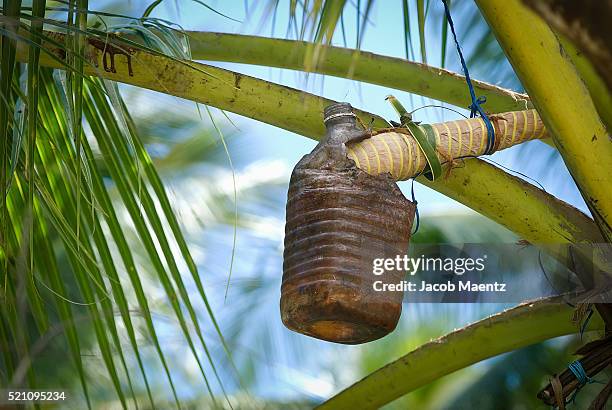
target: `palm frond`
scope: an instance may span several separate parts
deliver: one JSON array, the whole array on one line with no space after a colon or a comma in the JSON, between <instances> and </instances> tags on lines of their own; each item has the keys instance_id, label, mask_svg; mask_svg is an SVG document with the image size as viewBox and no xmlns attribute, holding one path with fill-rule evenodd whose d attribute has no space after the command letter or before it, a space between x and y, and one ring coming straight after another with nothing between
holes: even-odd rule
<instances>
[{"instance_id":1,"label":"palm frond","mask_svg":"<svg viewBox=\"0 0 612 410\"><path fill-rule=\"evenodd\" d=\"M410 11L409 0L403 0L402 3L403 18L404 28L404 42L405 56L407 60L414 60L414 53L413 44L411 38L411 32Z\"/></svg>"},{"instance_id":2,"label":"palm frond","mask_svg":"<svg viewBox=\"0 0 612 410\"><path fill-rule=\"evenodd\" d=\"M441 43L441 58L440 67L445 69L446 59L446 54L448 35L448 23L447 18L445 13L442 18L442 22ZM448 0L448 5L450 9L451 6L451 0Z\"/></svg>"},{"instance_id":3,"label":"palm frond","mask_svg":"<svg viewBox=\"0 0 612 410\"><path fill-rule=\"evenodd\" d=\"M419 37L419 41L421 53L421 61L427 65L427 58L425 38L425 25L426 19L425 0L417 0L417 13L418 21Z\"/></svg>"},{"instance_id":4,"label":"palm frond","mask_svg":"<svg viewBox=\"0 0 612 410\"><path fill-rule=\"evenodd\" d=\"M197 289L198 301L206 306L206 325L213 328L218 339L225 344L204 290L202 280L189 251L162 182L136 132L130 116L115 84L90 78L83 74L89 63L84 57L86 35L105 37L105 33L87 27L87 0L67 3L68 19L66 24L44 18L45 1L36 1L28 14L20 15L29 25L19 22L19 4L8 2L2 12L15 23L4 26L0 115L12 126L3 128L3 191L7 191L2 233L2 274L3 306L0 316L0 336L3 344L0 376L5 384L37 388L49 382L35 376L41 369L29 347L46 338L50 329L59 328L65 339L82 388L85 405L92 407L90 371L82 359L83 348L92 347L99 353L118 400L124 408L143 382L151 407L156 399L142 355L131 303L135 302L148 338L152 341L177 404L179 397L151 312L142 280L143 268L135 263L134 244L129 242L117 214L124 206L139 234L139 242L165 291L170 306L181 326L183 338L199 367L202 379L214 403L219 388L224 395L224 387L203 334L201 322L181 273L182 265L189 271ZM134 20L124 29L137 34L152 51L181 60L190 56L184 37L156 20ZM63 73L40 67L41 45L44 41L66 51L66 59L58 59L67 70ZM22 30L29 38L27 84L20 80L20 66L15 65L16 39L25 39L16 30ZM58 41L42 35L43 24L53 24L75 33ZM79 324L82 315L95 336L93 341ZM105 181L99 170L100 163L112 178ZM114 189L120 193L120 204L110 198ZM20 329L21 322L37 324L35 328ZM135 374L130 362L135 357L139 374ZM125 336L129 342L130 355L121 341ZM208 369L212 370L216 384L211 383ZM125 287L126 277L132 288ZM208 365L199 357L205 355Z\"/></svg>"},{"instance_id":5,"label":"palm frond","mask_svg":"<svg viewBox=\"0 0 612 410\"><path fill-rule=\"evenodd\" d=\"M15 102L15 95L13 92L13 86L15 66L16 42L14 37L6 36L2 36L1 41L1 56L0 71L2 75L0 79L0 95L3 99L0 103L0 123L5 125L0 132L0 158L2 162L2 166L0 169L0 232L4 233L0 239L0 247L5 248L6 244L5 234L8 230L8 217L6 201L8 185L10 179L7 172L11 165L10 150L13 145L12 131L14 126L13 122ZM6 31L10 33L15 33L17 28L14 22L16 17L19 13L21 1L17 0L12 0L5 3L2 10L3 16L9 24L6 24ZM8 262L4 259L3 264L4 270L7 270Z\"/></svg>"}]
</instances>

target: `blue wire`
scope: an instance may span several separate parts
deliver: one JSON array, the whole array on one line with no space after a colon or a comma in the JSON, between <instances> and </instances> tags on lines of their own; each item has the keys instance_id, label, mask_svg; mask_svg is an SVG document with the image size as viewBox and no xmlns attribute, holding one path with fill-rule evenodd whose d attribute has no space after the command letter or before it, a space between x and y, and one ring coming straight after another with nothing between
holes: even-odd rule
<instances>
[{"instance_id":1,"label":"blue wire","mask_svg":"<svg viewBox=\"0 0 612 410\"><path fill-rule=\"evenodd\" d=\"M576 361L572 362L568 367L570 371L574 374L579 383L580 387L585 386L583 385L593 383L593 381L586 373L580 361L576 360Z\"/></svg>"},{"instance_id":2,"label":"blue wire","mask_svg":"<svg viewBox=\"0 0 612 410\"><path fill-rule=\"evenodd\" d=\"M448 5L447 0L442 0L445 8L445 12L456 46L460 58L463 71L465 75L471 98L472 104L468 107L471 111L470 114L470 118L475 118L477 113L480 115L485 123L487 130L487 143L485 151L485 154L489 155L494 152L495 142L495 134L493 125L481 106L487 101L485 96L476 97L467 66L459 44L457 38L453 22Z\"/></svg>"},{"instance_id":3,"label":"blue wire","mask_svg":"<svg viewBox=\"0 0 612 410\"><path fill-rule=\"evenodd\" d=\"M574 375L579 383L576 389L570 398L565 402L566 406L570 404L575 402L576 397L581 389L587 384L598 383L603 383L588 376L580 361L577 360L569 364L568 368Z\"/></svg>"}]
</instances>

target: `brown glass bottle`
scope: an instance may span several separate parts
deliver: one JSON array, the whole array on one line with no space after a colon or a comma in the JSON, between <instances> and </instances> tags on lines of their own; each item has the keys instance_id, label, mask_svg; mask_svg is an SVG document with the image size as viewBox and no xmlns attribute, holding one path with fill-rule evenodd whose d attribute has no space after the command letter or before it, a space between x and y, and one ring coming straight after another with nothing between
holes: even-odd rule
<instances>
[{"instance_id":1,"label":"brown glass bottle","mask_svg":"<svg viewBox=\"0 0 612 410\"><path fill-rule=\"evenodd\" d=\"M373 260L379 258L394 258L407 252L415 209L415 205L404 197L396 184L389 175L372 176L356 167L346 154L346 143L364 138L364 131L357 126L350 104L341 103L326 107L323 117L328 131L326 136L311 153L303 157L293 170L287 199L283 273L280 308L283 323L292 330L317 338L340 343L355 344L378 339L394 329L400 317L403 292L376 292L373 286L376 280L386 284L401 282L405 272L388 272L379 276L373 275Z\"/></svg>"}]
</instances>

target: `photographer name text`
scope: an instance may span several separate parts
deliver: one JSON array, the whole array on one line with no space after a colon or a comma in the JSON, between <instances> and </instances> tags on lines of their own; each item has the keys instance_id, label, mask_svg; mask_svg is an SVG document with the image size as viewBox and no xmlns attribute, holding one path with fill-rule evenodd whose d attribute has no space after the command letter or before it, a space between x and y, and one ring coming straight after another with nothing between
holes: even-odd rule
<instances>
[{"instance_id":1,"label":"photographer name text","mask_svg":"<svg viewBox=\"0 0 612 410\"><path fill-rule=\"evenodd\" d=\"M430 283L422 280L420 284L404 280L397 283L385 283L382 281L374 281L373 286L374 290L378 292L452 292L456 291L461 292L506 292L506 284L497 282L485 283L474 283L470 281L459 281L455 283L449 281L445 283Z\"/></svg>"}]
</instances>

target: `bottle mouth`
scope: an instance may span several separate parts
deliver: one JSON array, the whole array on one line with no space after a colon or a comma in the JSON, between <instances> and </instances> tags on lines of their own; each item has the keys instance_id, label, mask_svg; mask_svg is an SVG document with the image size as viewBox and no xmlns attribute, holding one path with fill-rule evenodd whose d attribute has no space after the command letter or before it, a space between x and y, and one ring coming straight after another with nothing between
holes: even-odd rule
<instances>
[{"instance_id":1,"label":"bottle mouth","mask_svg":"<svg viewBox=\"0 0 612 410\"><path fill-rule=\"evenodd\" d=\"M323 121L326 123L331 120L336 118L343 117L357 117L353 112L352 106L348 103L341 102L343 103L336 103L325 107L324 112L324 117Z\"/></svg>"}]
</instances>

